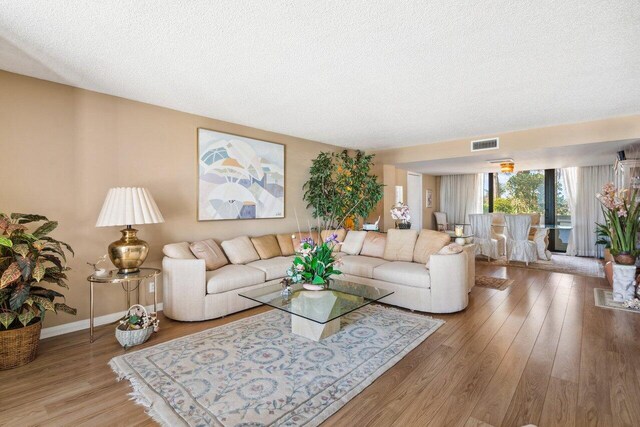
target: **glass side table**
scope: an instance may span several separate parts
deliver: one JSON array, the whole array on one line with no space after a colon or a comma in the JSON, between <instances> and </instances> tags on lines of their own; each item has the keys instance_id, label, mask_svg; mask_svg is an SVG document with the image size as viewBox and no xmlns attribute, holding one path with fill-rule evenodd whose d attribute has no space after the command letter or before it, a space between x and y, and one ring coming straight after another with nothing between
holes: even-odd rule
<instances>
[{"instance_id":1,"label":"glass side table","mask_svg":"<svg viewBox=\"0 0 640 427\"><path fill-rule=\"evenodd\" d=\"M127 303L127 310L131 305L130 292L137 291L137 303L140 303L140 287L145 281L157 278L161 272L161 269L151 268L140 268L138 272L126 274L119 274L117 269L111 270L105 276L97 276L93 274L87 277L87 280L90 284L90 342L94 342L94 284L120 284L126 293ZM157 293L154 289L154 313L157 313ZM136 286L131 288L132 283Z\"/></svg>"}]
</instances>

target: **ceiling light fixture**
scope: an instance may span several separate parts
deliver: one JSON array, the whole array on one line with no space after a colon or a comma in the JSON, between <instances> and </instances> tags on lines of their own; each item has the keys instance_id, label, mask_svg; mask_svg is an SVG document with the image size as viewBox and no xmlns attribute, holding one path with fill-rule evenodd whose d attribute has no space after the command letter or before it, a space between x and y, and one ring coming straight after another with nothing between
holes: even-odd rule
<instances>
[{"instance_id":1,"label":"ceiling light fixture","mask_svg":"<svg viewBox=\"0 0 640 427\"><path fill-rule=\"evenodd\" d=\"M500 172L505 173L513 173L515 164L512 162L505 162L500 164Z\"/></svg>"}]
</instances>

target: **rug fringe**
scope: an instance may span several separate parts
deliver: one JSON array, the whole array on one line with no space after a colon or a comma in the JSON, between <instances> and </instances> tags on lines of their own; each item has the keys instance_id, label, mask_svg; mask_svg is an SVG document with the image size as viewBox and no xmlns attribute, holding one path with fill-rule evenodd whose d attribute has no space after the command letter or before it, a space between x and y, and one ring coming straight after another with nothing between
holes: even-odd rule
<instances>
[{"instance_id":1,"label":"rug fringe","mask_svg":"<svg viewBox=\"0 0 640 427\"><path fill-rule=\"evenodd\" d=\"M162 426L166 426L168 427L178 425L174 422L171 422L161 413L156 410L152 401L143 394L143 389L149 389L149 387L144 384L136 377L134 372L121 366L115 358L113 358L108 363L112 370L116 375L118 383L122 380L129 380L132 390L133 391L127 394L134 403L145 408L145 413L151 417L155 421Z\"/></svg>"}]
</instances>

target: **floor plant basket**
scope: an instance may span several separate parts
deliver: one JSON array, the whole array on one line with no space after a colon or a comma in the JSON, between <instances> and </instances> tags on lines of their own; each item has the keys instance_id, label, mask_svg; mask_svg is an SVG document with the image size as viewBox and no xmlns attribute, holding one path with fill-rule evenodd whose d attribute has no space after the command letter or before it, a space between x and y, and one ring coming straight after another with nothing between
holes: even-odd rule
<instances>
[{"instance_id":1,"label":"floor plant basket","mask_svg":"<svg viewBox=\"0 0 640 427\"><path fill-rule=\"evenodd\" d=\"M37 352L41 329L42 327L42 321L20 328L0 331L0 370L5 370L15 368L29 363L35 359Z\"/></svg>"}]
</instances>

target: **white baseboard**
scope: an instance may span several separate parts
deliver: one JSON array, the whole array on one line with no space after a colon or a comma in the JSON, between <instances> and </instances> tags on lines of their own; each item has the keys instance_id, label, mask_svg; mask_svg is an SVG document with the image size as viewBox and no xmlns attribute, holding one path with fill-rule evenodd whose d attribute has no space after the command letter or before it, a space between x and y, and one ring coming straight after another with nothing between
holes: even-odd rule
<instances>
[{"instance_id":1,"label":"white baseboard","mask_svg":"<svg viewBox=\"0 0 640 427\"><path fill-rule=\"evenodd\" d=\"M42 339L65 334L90 328L90 319L85 319L77 321L68 323L52 327L44 328L41 331L40 339ZM123 311L104 315L94 318L94 327L114 322L121 318L123 315ZM163 309L163 303L157 303L157 310L160 311ZM153 304L144 307L149 311L153 311Z\"/></svg>"}]
</instances>

